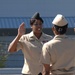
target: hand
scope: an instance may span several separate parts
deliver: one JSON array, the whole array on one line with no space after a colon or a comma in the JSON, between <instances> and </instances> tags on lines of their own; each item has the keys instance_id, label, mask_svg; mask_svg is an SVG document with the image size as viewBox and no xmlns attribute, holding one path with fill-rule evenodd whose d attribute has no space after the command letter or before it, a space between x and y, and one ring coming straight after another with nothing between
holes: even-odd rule
<instances>
[{"instance_id":1,"label":"hand","mask_svg":"<svg viewBox=\"0 0 75 75\"><path fill-rule=\"evenodd\" d=\"M24 22L19 26L18 31L18 35L20 36L24 35L26 30L25 31L25 26Z\"/></svg>"}]
</instances>

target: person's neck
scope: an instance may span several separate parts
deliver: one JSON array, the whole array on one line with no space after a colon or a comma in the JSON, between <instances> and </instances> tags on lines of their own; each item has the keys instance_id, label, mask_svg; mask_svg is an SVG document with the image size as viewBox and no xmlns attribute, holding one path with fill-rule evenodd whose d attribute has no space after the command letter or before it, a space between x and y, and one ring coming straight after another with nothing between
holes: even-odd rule
<instances>
[{"instance_id":1,"label":"person's neck","mask_svg":"<svg viewBox=\"0 0 75 75\"><path fill-rule=\"evenodd\" d=\"M42 33L34 33L35 36L39 39L41 37Z\"/></svg>"}]
</instances>

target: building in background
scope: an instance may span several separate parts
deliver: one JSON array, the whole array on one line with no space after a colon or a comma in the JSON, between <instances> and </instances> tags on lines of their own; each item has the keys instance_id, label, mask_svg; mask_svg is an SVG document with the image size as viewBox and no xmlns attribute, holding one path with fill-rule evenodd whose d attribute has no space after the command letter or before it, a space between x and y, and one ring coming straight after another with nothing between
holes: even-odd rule
<instances>
[{"instance_id":1,"label":"building in background","mask_svg":"<svg viewBox=\"0 0 75 75\"><path fill-rule=\"evenodd\" d=\"M45 33L53 35L52 28L51 30L52 25L51 23L54 17L59 13L60 14L64 14L62 15L66 16L67 19L69 23L69 28L67 34L69 35L73 35L74 33L73 29L75 26L75 7L74 9L75 5L75 0L0 0L0 44L3 44L1 45L6 46L6 49L5 49L7 52L7 48L8 46L7 45L12 41L17 34L17 30L19 26L22 22L25 22L26 26L26 27L27 30L25 31L29 32L31 31L29 22L30 18L35 12L39 12L42 17L44 21L44 26L43 30ZM9 58L8 56L7 60L5 64L5 67L11 67L9 68L14 67L12 68L17 67L18 67L18 68L23 66L22 63L23 65L23 60L22 58L23 56L21 52L16 52L18 53L9 54ZM21 58L18 57L20 56Z\"/></svg>"},{"instance_id":2,"label":"building in background","mask_svg":"<svg viewBox=\"0 0 75 75\"><path fill-rule=\"evenodd\" d=\"M75 8L74 10L75 4L75 0L64 0L66 1L62 0L0 0L0 33L1 31L0 35L2 36L3 35L8 35L12 36L13 35L15 36L17 33L17 29L21 23L21 22L25 22L27 30L28 33L30 30L29 19L35 12L39 12L43 18L44 20L44 31L49 34L53 34L51 30L50 29L52 26L51 21L53 20L53 16L54 17L58 14L62 14L67 17L68 23L69 21L69 26L71 29L71 30L69 29L68 33L71 34L73 33L73 29L71 28L75 27Z\"/></svg>"}]
</instances>

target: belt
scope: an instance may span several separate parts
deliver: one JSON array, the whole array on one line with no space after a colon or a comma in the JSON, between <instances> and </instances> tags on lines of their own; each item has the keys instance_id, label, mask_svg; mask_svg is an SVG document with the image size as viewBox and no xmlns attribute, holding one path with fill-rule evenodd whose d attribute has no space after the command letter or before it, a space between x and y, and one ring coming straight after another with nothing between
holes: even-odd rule
<instances>
[{"instance_id":1,"label":"belt","mask_svg":"<svg viewBox=\"0 0 75 75\"><path fill-rule=\"evenodd\" d=\"M42 75L41 71L38 75Z\"/></svg>"},{"instance_id":2,"label":"belt","mask_svg":"<svg viewBox=\"0 0 75 75\"><path fill-rule=\"evenodd\" d=\"M32 75L30 74L21 74L24 75ZM38 75L42 75L41 71Z\"/></svg>"}]
</instances>

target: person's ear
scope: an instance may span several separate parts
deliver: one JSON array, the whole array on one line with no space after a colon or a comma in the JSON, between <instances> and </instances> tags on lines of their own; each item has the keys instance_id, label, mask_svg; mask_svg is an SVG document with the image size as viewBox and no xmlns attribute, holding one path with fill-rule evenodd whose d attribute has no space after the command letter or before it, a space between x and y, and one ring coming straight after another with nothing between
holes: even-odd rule
<instances>
[{"instance_id":1,"label":"person's ear","mask_svg":"<svg viewBox=\"0 0 75 75\"><path fill-rule=\"evenodd\" d=\"M52 28L52 31L54 31L54 25Z\"/></svg>"},{"instance_id":2,"label":"person's ear","mask_svg":"<svg viewBox=\"0 0 75 75\"><path fill-rule=\"evenodd\" d=\"M56 30L54 26L52 28L53 33L56 35Z\"/></svg>"},{"instance_id":3,"label":"person's ear","mask_svg":"<svg viewBox=\"0 0 75 75\"><path fill-rule=\"evenodd\" d=\"M75 29L74 27L74 31L75 33Z\"/></svg>"}]
</instances>

